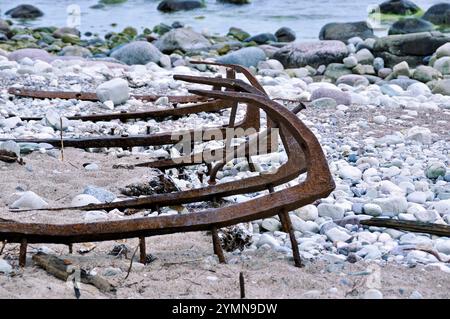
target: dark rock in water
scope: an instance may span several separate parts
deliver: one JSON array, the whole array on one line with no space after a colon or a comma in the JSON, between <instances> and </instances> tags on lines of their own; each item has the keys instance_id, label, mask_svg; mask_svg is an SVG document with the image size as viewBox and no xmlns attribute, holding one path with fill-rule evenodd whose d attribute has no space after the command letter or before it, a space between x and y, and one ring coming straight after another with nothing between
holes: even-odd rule
<instances>
[{"instance_id":1,"label":"dark rock in water","mask_svg":"<svg viewBox=\"0 0 450 319\"><path fill-rule=\"evenodd\" d=\"M127 44L114 51L110 56L124 63L129 65L140 64L146 64L150 62L158 63L162 55L160 51L152 44L144 41L135 41Z\"/></svg>"},{"instance_id":2,"label":"dark rock in water","mask_svg":"<svg viewBox=\"0 0 450 319\"><path fill-rule=\"evenodd\" d=\"M450 41L450 37L439 32L434 31L430 32L426 32L397 35L392 35L380 38L378 38L375 42L373 51L375 56L382 57L384 60L386 66L390 67L403 61L407 61L409 65L413 67L422 63L424 57L431 55L442 45Z\"/></svg>"},{"instance_id":3,"label":"dark rock in water","mask_svg":"<svg viewBox=\"0 0 450 319\"><path fill-rule=\"evenodd\" d=\"M245 4L249 4L250 2L250 0L218 0L218 2L234 4L239 5Z\"/></svg>"},{"instance_id":4,"label":"dark rock in water","mask_svg":"<svg viewBox=\"0 0 450 319\"><path fill-rule=\"evenodd\" d=\"M33 60L38 60L45 61L47 62L52 60L54 58L46 51L41 49L27 48L25 49L20 49L10 53L8 56L8 59L14 61L19 61L26 57L27 57Z\"/></svg>"},{"instance_id":5,"label":"dark rock in water","mask_svg":"<svg viewBox=\"0 0 450 319\"><path fill-rule=\"evenodd\" d=\"M388 33L389 35L402 34L425 32L434 30L434 25L426 20L415 18L407 18L398 21L393 24L389 29Z\"/></svg>"},{"instance_id":6,"label":"dark rock in water","mask_svg":"<svg viewBox=\"0 0 450 319\"><path fill-rule=\"evenodd\" d=\"M265 60L266 56L263 50L257 47L247 47L227 54L217 59L217 61L221 63L234 64L238 64L247 67L253 66L257 66L258 62Z\"/></svg>"},{"instance_id":7,"label":"dark rock in water","mask_svg":"<svg viewBox=\"0 0 450 319\"><path fill-rule=\"evenodd\" d=\"M101 9L105 8L105 5L100 3L93 5L88 8L92 9Z\"/></svg>"},{"instance_id":8,"label":"dark rock in water","mask_svg":"<svg viewBox=\"0 0 450 319\"><path fill-rule=\"evenodd\" d=\"M368 26L367 22L363 21L357 22L333 23L329 23L323 26L319 34L319 40L339 40L345 42L349 39L353 37L359 37L363 39L370 38L374 37L373 29Z\"/></svg>"},{"instance_id":9,"label":"dark rock in water","mask_svg":"<svg viewBox=\"0 0 450 319\"><path fill-rule=\"evenodd\" d=\"M277 39L273 34L269 33L263 33L252 36L244 40L244 42L255 42L258 44L266 44L270 42L277 42Z\"/></svg>"},{"instance_id":10,"label":"dark rock in water","mask_svg":"<svg viewBox=\"0 0 450 319\"><path fill-rule=\"evenodd\" d=\"M180 28L176 29L173 29L165 34L153 44L161 51L165 53L171 53L176 50L180 50L184 52L196 51L208 49L212 44L201 34L196 32L189 28Z\"/></svg>"},{"instance_id":11,"label":"dark rock in water","mask_svg":"<svg viewBox=\"0 0 450 319\"><path fill-rule=\"evenodd\" d=\"M193 0L164 0L159 4L157 8L159 11L166 12L172 12L184 10L190 10L203 7L205 5L201 2L203 1Z\"/></svg>"},{"instance_id":12,"label":"dark rock in water","mask_svg":"<svg viewBox=\"0 0 450 319\"><path fill-rule=\"evenodd\" d=\"M346 92L340 91L342 90L326 88L322 87L323 88L318 88L312 92L311 99L313 101L317 99L324 98L331 98L335 100L337 104L350 105L351 105L351 96Z\"/></svg>"},{"instance_id":13,"label":"dark rock in water","mask_svg":"<svg viewBox=\"0 0 450 319\"><path fill-rule=\"evenodd\" d=\"M62 38L64 35L69 34L79 37L81 36L81 35L80 31L75 28L65 27L63 27L58 29L53 32L53 36L56 38Z\"/></svg>"},{"instance_id":14,"label":"dark rock in water","mask_svg":"<svg viewBox=\"0 0 450 319\"><path fill-rule=\"evenodd\" d=\"M343 42L330 40L331 41L319 41L296 43L289 44L283 47L276 52L273 57L281 62L285 68L296 68L308 65L313 67L317 67L323 64L326 65L336 62L341 62L349 54L346 46Z\"/></svg>"},{"instance_id":15,"label":"dark rock in water","mask_svg":"<svg viewBox=\"0 0 450 319\"><path fill-rule=\"evenodd\" d=\"M31 19L43 16L44 14L41 10L36 7L32 5L24 4L25 5L20 5L16 7L5 12L5 15L9 15L13 18L22 19Z\"/></svg>"},{"instance_id":16,"label":"dark rock in water","mask_svg":"<svg viewBox=\"0 0 450 319\"><path fill-rule=\"evenodd\" d=\"M153 28L153 32L158 33L156 34L162 35L172 30L172 27L166 24L162 23L160 23Z\"/></svg>"},{"instance_id":17,"label":"dark rock in water","mask_svg":"<svg viewBox=\"0 0 450 319\"><path fill-rule=\"evenodd\" d=\"M296 40L296 32L291 29L287 27L283 27L279 29L275 32L276 39L277 37L278 42L292 42Z\"/></svg>"},{"instance_id":18,"label":"dark rock in water","mask_svg":"<svg viewBox=\"0 0 450 319\"><path fill-rule=\"evenodd\" d=\"M171 26L173 28L183 28L185 26L182 22L178 21L174 21Z\"/></svg>"},{"instance_id":19,"label":"dark rock in water","mask_svg":"<svg viewBox=\"0 0 450 319\"><path fill-rule=\"evenodd\" d=\"M422 9L415 4L411 1L407 0L389 0L380 4L379 8L381 13L386 14L407 15L411 15L416 13L420 11Z\"/></svg>"},{"instance_id":20,"label":"dark rock in water","mask_svg":"<svg viewBox=\"0 0 450 319\"><path fill-rule=\"evenodd\" d=\"M434 24L437 25L450 25L450 3L440 3L432 6L428 9L422 17L425 20L429 21Z\"/></svg>"},{"instance_id":21,"label":"dark rock in water","mask_svg":"<svg viewBox=\"0 0 450 319\"><path fill-rule=\"evenodd\" d=\"M231 27L227 35L235 38L240 41L243 41L251 36L250 34L239 28L233 27Z\"/></svg>"}]
</instances>

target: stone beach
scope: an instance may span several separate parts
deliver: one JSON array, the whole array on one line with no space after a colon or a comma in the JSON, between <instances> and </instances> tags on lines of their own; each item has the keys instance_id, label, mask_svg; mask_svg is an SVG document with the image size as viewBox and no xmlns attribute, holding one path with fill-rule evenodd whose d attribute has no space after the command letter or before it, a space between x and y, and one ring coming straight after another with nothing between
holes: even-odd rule
<instances>
[{"instance_id":1,"label":"stone beach","mask_svg":"<svg viewBox=\"0 0 450 319\"><path fill-rule=\"evenodd\" d=\"M254 297L279 298L449 298L450 238L377 227L362 227L359 221L376 217L450 225L450 36L444 27L450 27L450 20L439 20L430 9L423 13L406 1L401 1L403 9L381 6L385 14L399 14L421 22L395 23L387 36L376 37L366 21L326 24L315 41L301 41L287 25L272 33L250 34L234 26L227 35L214 36L181 24L150 27L141 34L131 27L99 37L81 34L74 28L45 26L37 29L19 27L0 19L0 140L0 150L12 151L22 157L26 164L0 162L0 217L20 221L64 223L122 219L158 215L157 211L145 210L129 216L120 211L12 212L8 208L35 209L60 206L77 206L132 198L122 190L132 184L152 181L160 173L157 169L113 170L113 164L135 163L173 156L180 153L173 146L77 150L67 148L62 162L60 151L47 144L15 143L8 139L42 138L76 138L113 134L117 136L167 132L226 124L231 111L193 114L179 119L98 122L68 120L71 115L169 108L168 99L164 97L153 103L132 99L131 94L186 95L189 88L208 88L173 80L173 75L226 76L222 67L191 64L191 59L240 64L249 68L270 96L291 109L295 104L288 101L304 101L308 107L297 115L313 132L321 143L337 187L328 197L290 213L301 256L306 264L304 275L311 285L282 288L278 295L258 293L250 288ZM196 250L189 250L184 259L194 260L193 268L218 269L219 281L226 281L224 275L242 266L266 287L267 277L255 270L277 264L284 278L291 278L292 247L288 235L282 231L278 216L239 226L251 234L248 246L226 253L231 265L218 265L214 255L208 251L209 236L194 234ZM241 179L277 168L286 161L286 153L281 143L277 152L253 157L257 172L250 172L245 159L233 159L217 175L218 184ZM160 260L148 266L134 266L130 280L138 280L142 273L156 281L155 269L169 276L162 263L174 261L173 250L186 244L182 234L147 239L151 247L156 240L155 254ZM133 240L98 243L95 252L76 257L116 281L126 272L126 260L116 259L114 266L105 254L120 242L135 247ZM100 101L19 98L7 93L9 87L56 91L95 92ZM18 245L8 245L0 259L0 297L11 298L18 296L8 278L19 269L17 263ZM206 186L197 176L204 167L200 165L165 171L179 191ZM119 286L118 297L180 297L183 290L169 278L171 289L158 296L143 289L141 293ZM382 279L380 285L351 288L352 273L367 271L366 279L379 272ZM224 289L206 280L197 294L186 288L188 297L220 297ZM29 265L17 285L40 285L35 275L44 271ZM264 191L247 195L224 197L220 204L242 202L268 193ZM181 214L196 207L192 205L161 208L160 214ZM33 249L49 250L63 255L65 248L57 245L33 245ZM178 276L202 276L188 264L178 270ZM85 297L103 298L107 296L89 287ZM426 282L416 285L410 277L423 275ZM196 146L200 149L222 145L215 141ZM20 117L44 117L39 121L23 121ZM322 284L315 282L314 276L330 277ZM445 289L433 290L433 280L437 280ZM236 118L243 118L245 110L240 107ZM26 288L23 296L38 297ZM161 8L170 12L175 7L165 4ZM404 282L395 279L394 272L404 277ZM306 177L302 175L288 185L302 181ZM40 14L28 7L27 14ZM175 253L182 258L183 247ZM189 1L192 10L198 1ZM51 285L58 288L56 279Z\"/></svg>"}]
</instances>

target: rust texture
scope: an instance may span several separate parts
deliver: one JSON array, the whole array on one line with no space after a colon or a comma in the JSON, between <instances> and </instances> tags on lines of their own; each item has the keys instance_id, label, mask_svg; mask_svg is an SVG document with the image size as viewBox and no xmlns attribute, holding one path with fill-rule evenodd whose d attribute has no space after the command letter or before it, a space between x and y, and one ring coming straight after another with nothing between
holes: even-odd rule
<instances>
[{"instance_id":1,"label":"rust texture","mask_svg":"<svg viewBox=\"0 0 450 319\"><path fill-rule=\"evenodd\" d=\"M139 238L140 248L140 260L145 263L146 257L145 237L182 232L203 231L211 231L214 252L222 263L226 261L217 232L219 228L279 215L284 231L288 233L292 246L295 265L301 268L302 264L292 225L288 212L313 202L320 198L328 196L335 187L326 159L317 138L296 115L304 106L299 107L292 111L270 99L262 87L249 71L241 66L223 65L228 68L228 78L199 77L176 75L174 79L194 83L198 83L212 86L213 90L190 90L191 96L200 101L206 101L200 109L207 105L208 111L231 107L229 127L255 128L257 133L233 150L244 150L245 157L250 158L248 150L250 143L256 139L267 138L269 130L277 128L288 157L287 161L274 174L263 174L237 181L215 184L215 175L235 154L226 152L227 140L224 149L219 150L220 160L214 168L210 166L210 185L202 188L154 195L112 203L91 205L80 207L65 207L47 208L42 210L54 210L73 209L78 210L159 208L163 206L184 204L212 200L229 195L250 193L265 190L270 191L267 195L225 207L213 208L187 214L87 223L61 224L25 223L4 221L0 223L0 240L10 243L21 243L20 263L25 265L27 243L52 243L70 245L74 243ZM133 137L101 137L74 140L64 139L64 147L121 147L172 144L176 143L168 133ZM194 154L185 155L185 161L181 162L172 159L139 164L150 167L167 168L199 164L194 161ZM302 173L306 173L306 179L297 185L280 190L275 190L276 186L286 183L296 178ZM246 116L242 122L235 123L236 108L239 103L247 106ZM260 130L260 110L267 114L267 130ZM235 72L243 73L251 84L235 78ZM58 146L61 140L25 140L36 142L46 142ZM216 63L197 62L206 64L221 65ZM41 98L50 96L41 93ZM197 108L189 112L198 112ZM218 127L224 131L227 127Z\"/></svg>"}]
</instances>

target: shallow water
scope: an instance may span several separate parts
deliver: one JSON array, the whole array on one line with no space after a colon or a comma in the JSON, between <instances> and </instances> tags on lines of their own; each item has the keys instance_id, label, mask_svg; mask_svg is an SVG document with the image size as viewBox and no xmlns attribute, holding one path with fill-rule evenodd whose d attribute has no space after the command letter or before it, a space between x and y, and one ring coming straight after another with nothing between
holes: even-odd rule
<instances>
[{"instance_id":1,"label":"shallow water","mask_svg":"<svg viewBox=\"0 0 450 319\"><path fill-rule=\"evenodd\" d=\"M61 0L57 1L51 0L12 0L0 2L0 8L3 19L6 11L20 4L29 3L39 7L45 14L42 18L24 22L16 21L17 23L34 26L66 26L68 21L78 23L67 14L67 8L73 4L79 6L81 12L79 29L83 32L89 31L101 34L111 31L120 31L127 26L132 26L142 31L146 26L150 28L161 22L168 24L178 20L200 31L206 30L211 33L225 35L230 26L240 27L252 34L263 32L275 32L280 26L287 26L296 31L298 40L304 40L317 39L321 27L325 24L331 22L358 21L367 19L368 8L382 2L371 0L322 0L318 1L304 0L252 0L252 4L240 6L218 3L214 0L206 0L206 8L168 14L162 13L156 10L159 0L129 0L125 3L116 5L109 5L102 9L91 9L90 6L95 5L98 0L83 0L73 1ZM414 2L425 10L434 4L445 1L441 0L415 0ZM384 33L386 26L382 26L377 33ZM110 25L116 23L115 28Z\"/></svg>"}]
</instances>

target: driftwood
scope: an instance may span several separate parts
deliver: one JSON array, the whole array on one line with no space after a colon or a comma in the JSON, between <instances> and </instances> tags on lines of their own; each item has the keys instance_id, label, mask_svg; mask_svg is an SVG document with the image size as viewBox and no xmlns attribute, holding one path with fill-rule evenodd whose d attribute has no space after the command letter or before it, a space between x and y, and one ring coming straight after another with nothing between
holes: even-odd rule
<instances>
[{"instance_id":1,"label":"driftwood","mask_svg":"<svg viewBox=\"0 0 450 319\"><path fill-rule=\"evenodd\" d=\"M75 272L77 271L75 267L72 266L72 262L70 260L62 259L58 257L40 252L32 256L32 258L37 265L41 267L45 270L50 274L61 280L66 281L68 280L70 276L75 276L75 280L79 279L81 283L93 285L101 291L110 293L116 291L115 287L112 285L105 279L97 275L93 275L89 274L86 270L80 268L79 276Z\"/></svg>"},{"instance_id":2,"label":"driftwood","mask_svg":"<svg viewBox=\"0 0 450 319\"><path fill-rule=\"evenodd\" d=\"M374 218L360 221L361 225L369 226L384 227L414 232L426 233L439 236L450 237L450 226L445 225L428 223L415 221L408 221L398 220L379 218Z\"/></svg>"}]
</instances>

